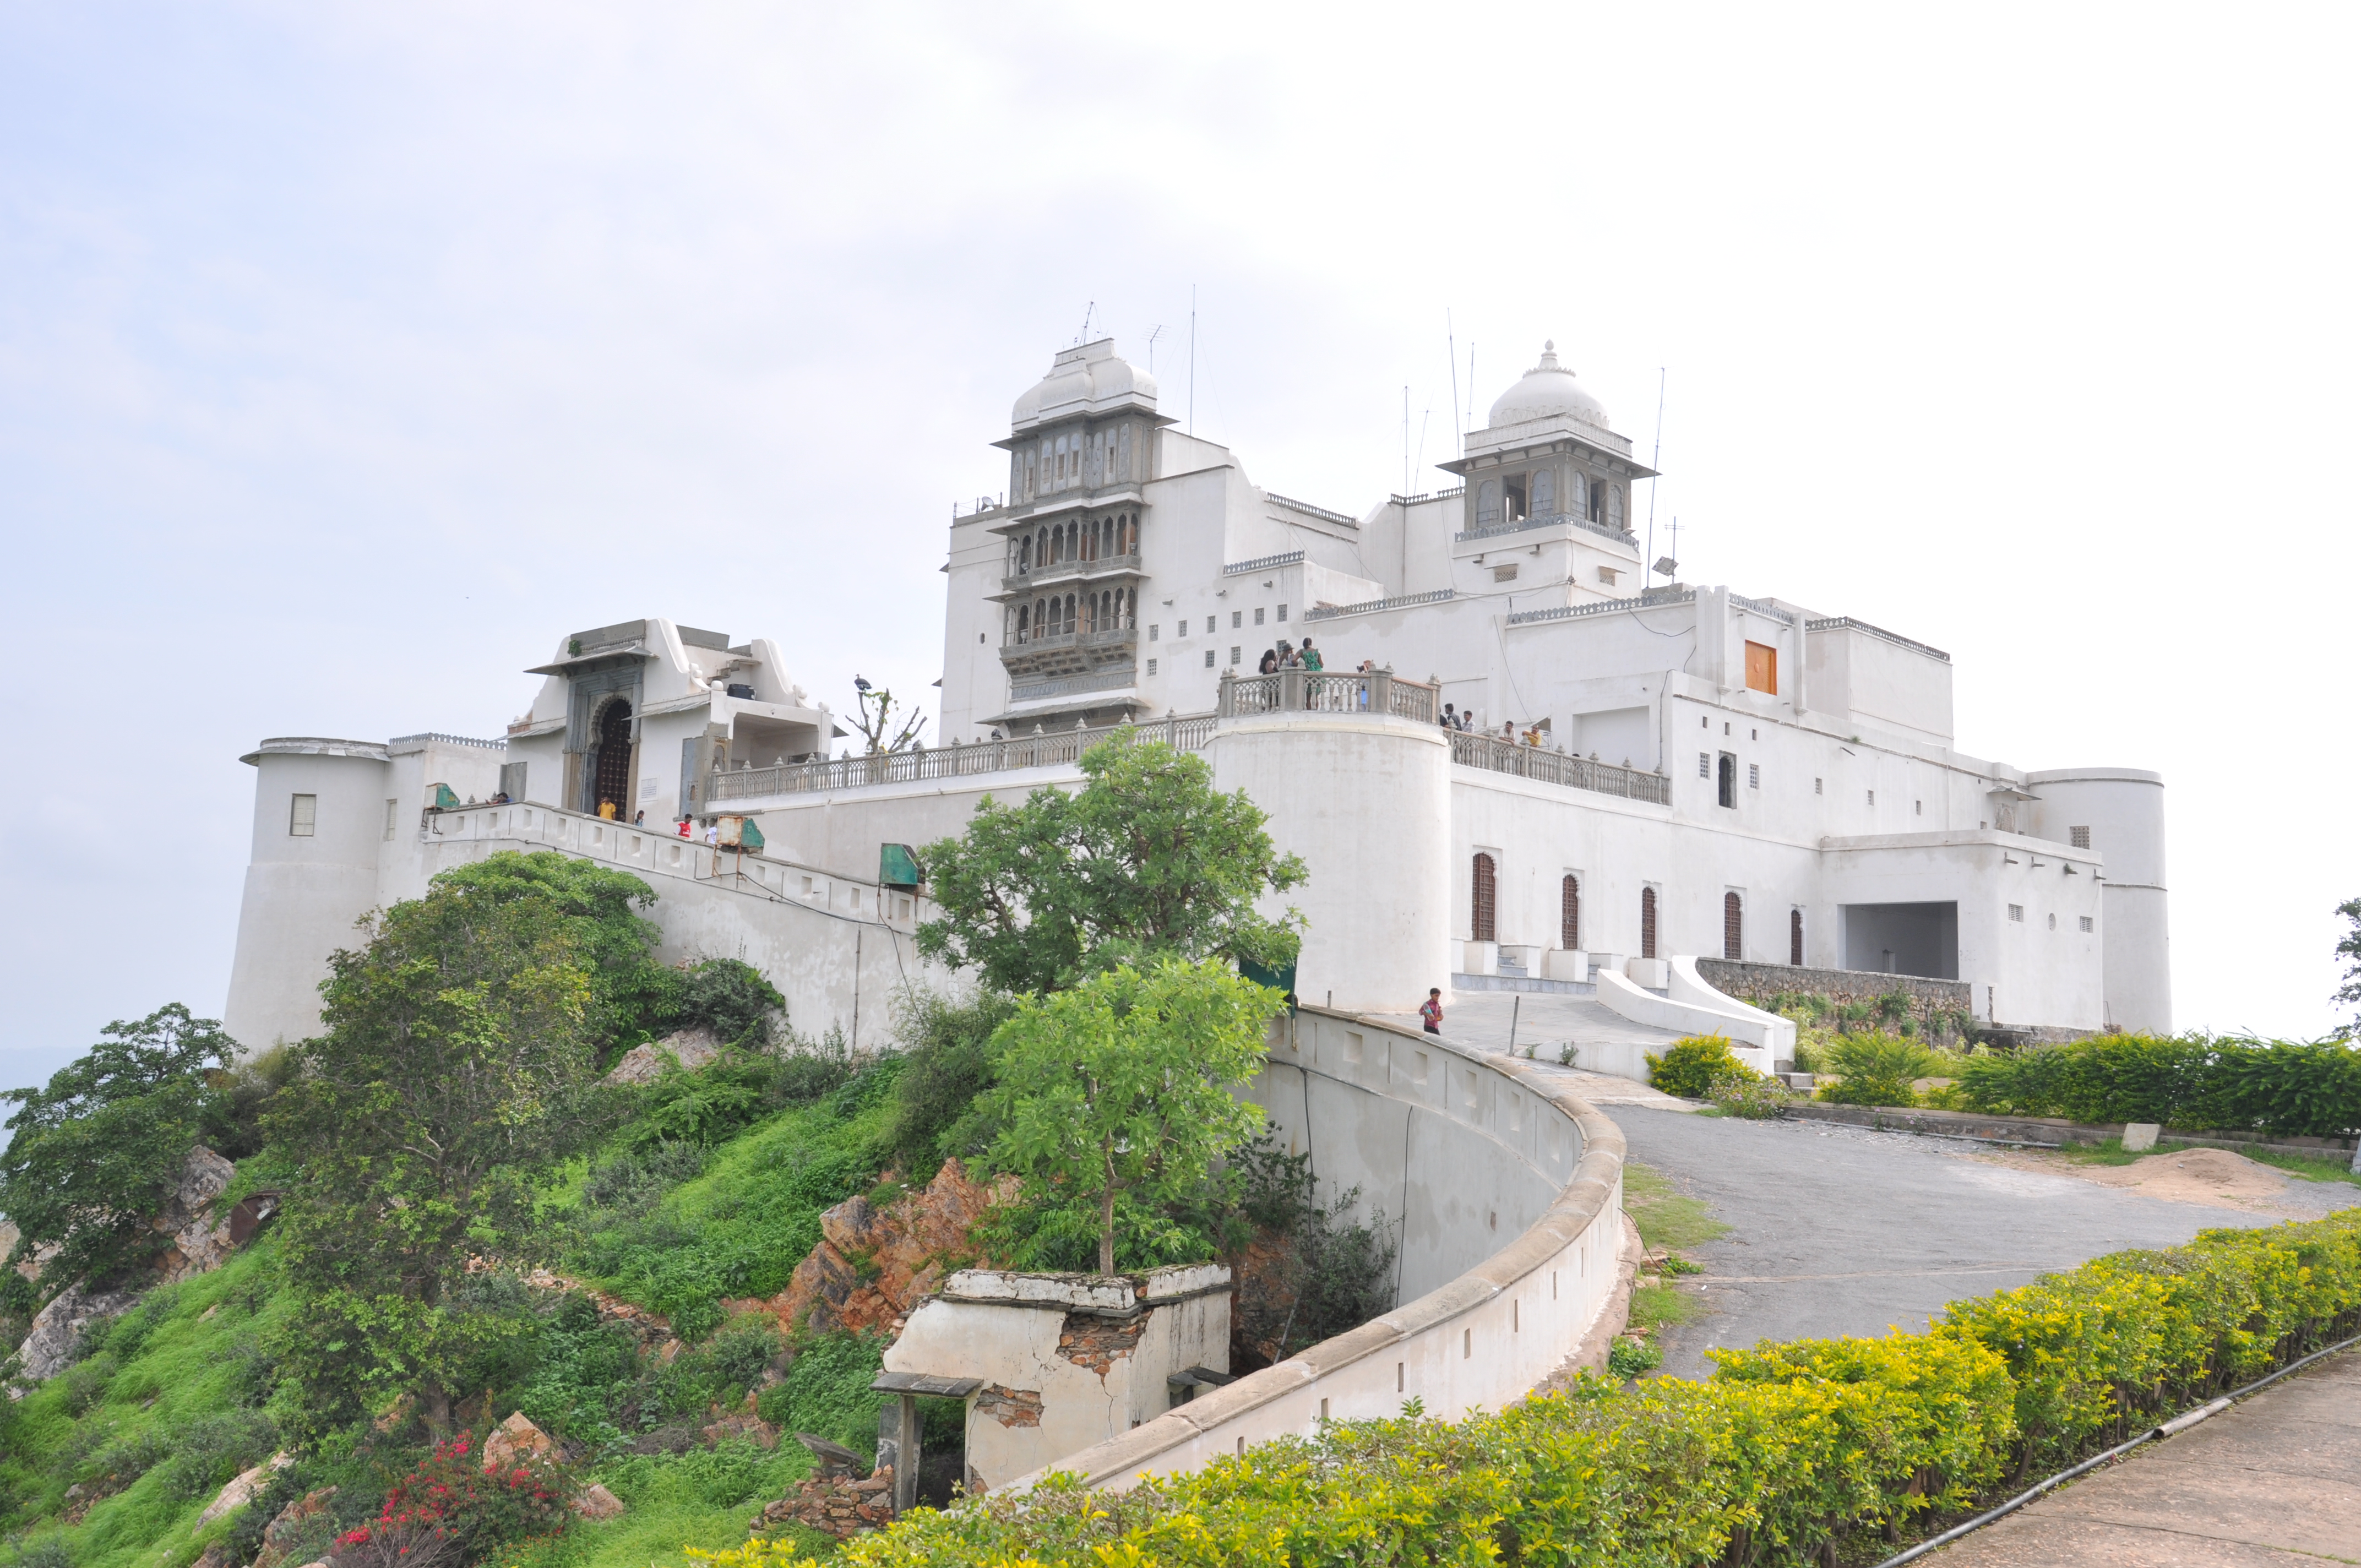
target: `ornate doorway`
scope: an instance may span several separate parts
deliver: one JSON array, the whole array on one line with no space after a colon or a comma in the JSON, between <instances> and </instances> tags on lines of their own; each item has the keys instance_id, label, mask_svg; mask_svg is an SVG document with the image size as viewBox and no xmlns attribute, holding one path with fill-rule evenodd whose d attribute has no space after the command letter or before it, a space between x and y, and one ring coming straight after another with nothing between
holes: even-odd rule
<instances>
[{"instance_id":1,"label":"ornate doorway","mask_svg":"<svg viewBox=\"0 0 2361 1568\"><path fill-rule=\"evenodd\" d=\"M601 711L598 722L598 740L593 766L593 787L588 806L591 812L627 820L630 815L631 705L626 700L617 697ZM603 809L611 803L612 813Z\"/></svg>"}]
</instances>

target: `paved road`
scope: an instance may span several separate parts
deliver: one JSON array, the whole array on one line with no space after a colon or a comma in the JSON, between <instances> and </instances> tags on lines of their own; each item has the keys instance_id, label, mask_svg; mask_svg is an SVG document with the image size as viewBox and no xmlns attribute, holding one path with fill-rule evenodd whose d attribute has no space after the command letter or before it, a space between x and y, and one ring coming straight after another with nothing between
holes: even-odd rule
<instances>
[{"instance_id":1,"label":"paved road","mask_svg":"<svg viewBox=\"0 0 2361 1568\"><path fill-rule=\"evenodd\" d=\"M1659 1168L1734 1229L1726 1238L1694 1249L1707 1273L1683 1283L1698 1290L1709 1311L1661 1335L1668 1376L1706 1376L1705 1349L1779 1339L1921 1330L1952 1299L1988 1293L2120 1248L2178 1245L2207 1228L2271 1224L2285 1217L2160 1201L2067 1177L2003 1168L1963 1157L1949 1141L1800 1122L1747 1122L1619 1105L1603 1107L1626 1133L1631 1158ZM2290 1190L2321 1203L2361 1202L2361 1188L2294 1182Z\"/></svg>"},{"instance_id":2,"label":"paved road","mask_svg":"<svg viewBox=\"0 0 2361 1568\"><path fill-rule=\"evenodd\" d=\"M2348 1352L2271 1387L2197 1428L2144 1449L1934 1554L1930 1561L1948 1568L2051 1568L2055 1565L2105 1565L2109 1568L2293 1568L2323 1562L2361 1562L2361 1353Z\"/></svg>"}]
</instances>

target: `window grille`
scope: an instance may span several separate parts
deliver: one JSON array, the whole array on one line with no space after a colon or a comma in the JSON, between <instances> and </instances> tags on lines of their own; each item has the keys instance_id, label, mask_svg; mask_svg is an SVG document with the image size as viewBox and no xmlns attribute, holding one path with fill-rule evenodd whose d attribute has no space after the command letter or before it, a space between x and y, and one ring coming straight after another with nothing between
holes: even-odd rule
<instances>
[{"instance_id":1,"label":"window grille","mask_svg":"<svg viewBox=\"0 0 2361 1568\"><path fill-rule=\"evenodd\" d=\"M1816 776L1814 783L1816 795L1822 795L1824 792L1824 779Z\"/></svg>"},{"instance_id":2,"label":"window grille","mask_svg":"<svg viewBox=\"0 0 2361 1568\"><path fill-rule=\"evenodd\" d=\"M314 837L316 819L316 795L310 794L295 794L291 796L290 835L296 837Z\"/></svg>"},{"instance_id":3,"label":"window grille","mask_svg":"<svg viewBox=\"0 0 2361 1568\"><path fill-rule=\"evenodd\" d=\"M1712 772L1711 753L1700 751L1698 762L1698 777L1710 779Z\"/></svg>"},{"instance_id":4,"label":"window grille","mask_svg":"<svg viewBox=\"0 0 2361 1568\"><path fill-rule=\"evenodd\" d=\"M2008 912L2008 918L2011 922L2021 923L2025 920L2025 909L2022 905L2012 904L2007 906Z\"/></svg>"},{"instance_id":5,"label":"window grille","mask_svg":"<svg viewBox=\"0 0 2361 1568\"><path fill-rule=\"evenodd\" d=\"M1760 764L1749 763L1748 768L1748 784L1750 789L1758 789L1760 785Z\"/></svg>"},{"instance_id":6,"label":"window grille","mask_svg":"<svg viewBox=\"0 0 2361 1568\"><path fill-rule=\"evenodd\" d=\"M1733 961L1742 959L1742 899L1737 892L1726 892L1723 903L1723 958Z\"/></svg>"},{"instance_id":7,"label":"window grille","mask_svg":"<svg viewBox=\"0 0 2361 1568\"><path fill-rule=\"evenodd\" d=\"M1258 626L1265 624L1266 609L1262 607L1257 607L1255 610L1255 624Z\"/></svg>"},{"instance_id":8,"label":"window grille","mask_svg":"<svg viewBox=\"0 0 2361 1568\"><path fill-rule=\"evenodd\" d=\"M1205 634L1214 634L1217 629L1217 616L1210 615L1206 618L1205 628Z\"/></svg>"},{"instance_id":9,"label":"window grille","mask_svg":"<svg viewBox=\"0 0 2361 1568\"><path fill-rule=\"evenodd\" d=\"M1229 650L1228 663L1234 667L1238 666L1242 661L1242 648L1238 645L1232 645Z\"/></svg>"},{"instance_id":10,"label":"window grille","mask_svg":"<svg viewBox=\"0 0 2361 1568\"><path fill-rule=\"evenodd\" d=\"M1232 629L1241 629L1243 625L1243 611L1232 611Z\"/></svg>"},{"instance_id":11,"label":"window grille","mask_svg":"<svg viewBox=\"0 0 2361 1568\"><path fill-rule=\"evenodd\" d=\"M1491 855L1478 852L1473 858L1471 936L1475 941L1496 941L1496 866Z\"/></svg>"},{"instance_id":12,"label":"window grille","mask_svg":"<svg viewBox=\"0 0 2361 1568\"><path fill-rule=\"evenodd\" d=\"M1151 658L1147 661L1147 674L1150 676L1155 676L1159 671L1159 659Z\"/></svg>"},{"instance_id":13,"label":"window grille","mask_svg":"<svg viewBox=\"0 0 2361 1568\"><path fill-rule=\"evenodd\" d=\"M1570 873L1563 876L1561 894L1561 947L1569 950L1580 948L1580 890L1577 877Z\"/></svg>"},{"instance_id":14,"label":"window grille","mask_svg":"<svg viewBox=\"0 0 2361 1568\"><path fill-rule=\"evenodd\" d=\"M1281 603L1277 608L1276 620L1280 622L1285 622L1289 619L1287 604Z\"/></svg>"},{"instance_id":15,"label":"window grille","mask_svg":"<svg viewBox=\"0 0 2361 1568\"><path fill-rule=\"evenodd\" d=\"M1641 898L1641 958L1651 959L1656 958L1657 938L1657 896L1655 888L1643 886Z\"/></svg>"},{"instance_id":16,"label":"window grille","mask_svg":"<svg viewBox=\"0 0 2361 1568\"><path fill-rule=\"evenodd\" d=\"M1790 962L1792 967L1802 967L1804 963L1804 917L1801 909L1792 909L1790 923Z\"/></svg>"},{"instance_id":17,"label":"window grille","mask_svg":"<svg viewBox=\"0 0 2361 1568\"><path fill-rule=\"evenodd\" d=\"M2087 850L2091 848L2091 829L2088 826L2070 827L2070 846L2077 849Z\"/></svg>"},{"instance_id":18,"label":"window grille","mask_svg":"<svg viewBox=\"0 0 2361 1568\"><path fill-rule=\"evenodd\" d=\"M1204 667L1210 669L1215 667L1216 658L1215 651L1209 647L1204 652Z\"/></svg>"},{"instance_id":19,"label":"window grille","mask_svg":"<svg viewBox=\"0 0 2361 1568\"><path fill-rule=\"evenodd\" d=\"M1867 805L1872 808L1875 805L1875 791L1872 789L1866 792Z\"/></svg>"},{"instance_id":20,"label":"window grille","mask_svg":"<svg viewBox=\"0 0 2361 1568\"><path fill-rule=\"evenodd\" d=\"M1160 623L1152 623L1149 628L1149 641L1160 641Z\"/></svg>"},{"instance_id":21,"label":"window grille","mask_svg":"<svg viewBox=\"0 0 2361 1568\"><path fill-rule=\"evenodd\" d=\"M2094 932L2094 920L2092 916L2084 916L2080 917L2080 930L2083 933L2088 934Z\"/></svg>"}]
</instances>

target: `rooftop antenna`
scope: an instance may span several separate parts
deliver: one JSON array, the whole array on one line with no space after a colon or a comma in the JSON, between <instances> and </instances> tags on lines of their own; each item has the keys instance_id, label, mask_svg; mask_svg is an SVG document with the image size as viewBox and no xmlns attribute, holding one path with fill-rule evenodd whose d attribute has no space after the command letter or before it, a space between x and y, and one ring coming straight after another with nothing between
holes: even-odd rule
<instances>
[{"instance_id":1,"label":"rooftop antenna","mask_svg":"<svg viewBox=\"0 0 2361 1568\"><path fill-rule=\"evenodd\" d=\"M1451 313L1446 309L1446 334L1447 354L1453 387L1453 415L1455 425L1458 425L1459 401L1455 348ZM1455 438L1455 455L1464 458L1464 426Z\"/></svg>"},{"instance_id":2,"label":"rooftop antenna","mask_svg":"<svg viewBox=\"0 0 2361 1568\"><path fill-rule=\"evenodd\" d=\"M1092 317L1094 313L1094 301L1087 303L1083 323L1075 341L1079 345L1087 340Z\"/></svg>"},{"instance_id":3,"label":"rooftop antenna","mask_svg":"<svg viewBox=\"0 0 2361 1568\"><path fill-rule=\"evenodd\" d=\"M1402 430L1404 444L1404 470L1402 489L1400 493L1406 496L1410 493L1411 467L1411 455L1410 432L1410 388L1406 384L1403 389L1403 405Z\"/></svg>"},{"instance_id":4,"label":"rooftop antenna","mask_svg":"<svg viewBox=\"0 0 2361 1568\"><path fill-rule=\"evenodd\" d=\"M1660 393L1651 465L1652 470L1660 466L1662 422L1666 374L1665 367L1660 366ZM1648 555L1653 556L1653 516L1657 491L1661 484L1660 477L1651 477L1651 496L1648 521ZM1642 590L1643 596L1649 585L1648 576L1643 574ZM1675 555L1676 559L1676 537Z\"/></svg>"},{"instance_id":5,"label":"rooftop antenna","mask_svg":"<svg viewBox=\"0 0 2361 1568\"><path fill-rule=\"evenodd\" d=\"M1163 328L1159 324L1150 332L1148 343L1150 374L1153 375L1155 345L1157 338Z\"/></svg>"},{"instance_id":6,"label":"rooftop antenna","mask_svg":"<svg viewBox=\"0 0 2361 1568\"><path fill-rule=\"evenodd\" d=\"M1189 370L1189 385L1187 407L1189 434L1193 437L1193 392L1197 313L1197 285L1191 284L1191 305L1190 323Z\"/></svg>"},{"instance_id":7,"label":"rooftop antenna","mask_svg":"<svg viewBox=\"0 0 2361 1568\"><path fill-rule=\"evenodd\" d=\"M1471 339L1469 361L1468 393L1468 401L1466 417L1466 423L1472 424L1473 410L1473 402L1476 393L1475 367L1476 364L1476 343Z\"/></svg>"}]
</instances>

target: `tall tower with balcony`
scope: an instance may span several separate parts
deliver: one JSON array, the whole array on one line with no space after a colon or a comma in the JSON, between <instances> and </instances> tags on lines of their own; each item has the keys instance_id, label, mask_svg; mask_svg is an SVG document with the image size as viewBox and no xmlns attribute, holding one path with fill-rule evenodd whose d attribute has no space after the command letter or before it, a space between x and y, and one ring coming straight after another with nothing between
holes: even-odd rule
<instances>
[{"instance_id":1,"label":"tall tower with balcony","mask_svg":"<svg viewBox=\"0 0 2361 1568\"><path fill-rule=\"evenodd\" d=\"M1010 453L1008 500L986 524L1002 546L997 591L987 596L1000 607L999 659L1007 682L1006 703L989 721L1029 729L1036 724L1100 723L1137 712L1140 599L1147 585L1142 542L1150 526L1146 487L1155 476L1156 431L1172 421L1158 412L1153 378L1116 356L1109 339L1059 351L1047 376L1016 400L1010 436L995 444Z\"/></svg>"},{"instance_id":2,"label":"tall tower with balcony","mask_svg":"<svg viewBox=\"0 0 2361 1568\"><path fill-rule=\"evenodd\" d=\"M1461 524L1453 543L1455 565L1482 565L1497 581L1564 582L1580 598L1629 597L1645 589L1648 580L1632 525L1631 486L1655 472L1633 459L1630 439L1612 431L1607 412L1559 359L1553 342L1545 345L1538 364L1493 402L1486 428L1467 433L1464 456L1437 466L1465 478ZM1521 563L1519 554L1543 559Z\"/></svg>"}]
</instances>

